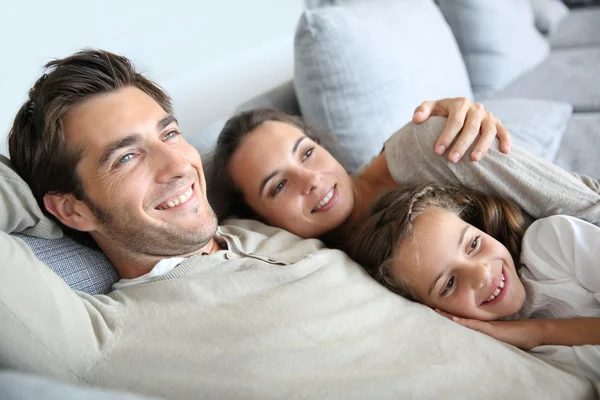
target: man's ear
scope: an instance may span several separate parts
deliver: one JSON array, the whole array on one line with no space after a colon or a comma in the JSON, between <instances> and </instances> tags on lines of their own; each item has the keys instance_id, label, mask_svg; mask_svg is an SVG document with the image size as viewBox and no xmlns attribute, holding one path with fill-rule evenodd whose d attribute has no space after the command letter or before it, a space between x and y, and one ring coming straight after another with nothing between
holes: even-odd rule
<instances>
[{"instance_id":1,"label":"man's ear","mask_svg":"<svg viewBox=\"0 0 600 400\"><path fill-rule=\"evenodd\" d=\"M94 230L94 219L89 209L82 201L77 199L71 194L63 194L59 195L49 194L45 194L43 200L46 210L56 217L65 225L76 230L88 232Z\"/></svg>"}]
</instances>

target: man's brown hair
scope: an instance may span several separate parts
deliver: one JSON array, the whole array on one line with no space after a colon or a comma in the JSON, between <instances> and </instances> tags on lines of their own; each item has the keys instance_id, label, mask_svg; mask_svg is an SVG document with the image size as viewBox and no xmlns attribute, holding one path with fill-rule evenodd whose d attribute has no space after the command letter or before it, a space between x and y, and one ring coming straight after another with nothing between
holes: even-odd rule
<instances>
[{"instance_id":1,"label":"man's brown hair","mask_svg":"<svg viewBox=\"0 0 600 400\"><path fill-rule=\"evenodd\" d=\"M46 194L73 194L77 199L86 200L80 177L76 174L76 167L83 154L84 148L74 148L67 143L64 132L64 118L70 109L96 96L109 93L127 87L138 88L154 99L166 112L171 113L171 99L158 85L144 77L136 71L132 62L125 57L101 50L83 50L65 58L51 61L45 65L46 71L36 82L29 92L28 99L18 111L8 137L9 152L12 163L17 172L29 185L41 209L47 214L56 219L45 210L43 199ZM76 239L89 243L82 235L64 226L62 227Z\"/></svg>"}]
</instances>

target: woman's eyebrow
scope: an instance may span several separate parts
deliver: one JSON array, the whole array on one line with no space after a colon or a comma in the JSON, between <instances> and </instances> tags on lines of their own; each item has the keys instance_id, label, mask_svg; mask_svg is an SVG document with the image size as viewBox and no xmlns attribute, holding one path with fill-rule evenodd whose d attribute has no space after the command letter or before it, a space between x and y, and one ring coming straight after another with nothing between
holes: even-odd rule
<instances>
[{"instance_id":1,"label":"woman's eyebrow","mask_svg":"<svg viewBox=\"0 0 600 400\"><path fill-rule=\"evenodd\" d=\"M261 197L264 189L265 187L271 179L279 173L279 170L275 170L266 177L261 183L259 187L259 197ZM300 144L306 137L307 136L301 136L294 144L291 151L292 155L297 152L297 150Z\"/></svg>"}]
</instances>

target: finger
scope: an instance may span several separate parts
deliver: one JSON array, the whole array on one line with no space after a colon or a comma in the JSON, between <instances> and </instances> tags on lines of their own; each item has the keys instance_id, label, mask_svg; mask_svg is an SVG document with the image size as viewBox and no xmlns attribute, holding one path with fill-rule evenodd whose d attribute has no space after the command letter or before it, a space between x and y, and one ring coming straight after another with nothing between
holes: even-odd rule
<instances>
[{"instance_id":1,"label":"finger","mask_svg":"<svg viewBox=\"0 0 600 400\"><path fill-rule=\"evenodd\" d=\"M468 112L460 135L451 150L448 158L451 162L455 163L459 161L477 137L481 127L481 123L485 116L486 115L482 105L476 102L473 107Z\"/></svg>"},{"instance_id":2,"label":"finger","mask_svg":"<svg viewBox=\"0 0 600 400\"><path fill-rule=\"evenodd\" d=\"M455 317L454 315L447 312L443 311L439 309L435 309L436 312L442 316L451 320Z\"/></svg>"},{"instance_id":3,"label":"finger","mask_svg":"<svg viewBox=\"0 0 600 400\"><path fill-rule=\"evenodd\" d=\"M471 159L474 161L480 161L487 152L491 146L497 134L496 127L496 120L493 116L489 115L482 121L480 133L481 131L481 135L476 145L471 153Z\"/></svg>"},{"instance_id":4,"label":"finger","mask_svg":"<svg viewBox=\"0 0 600 400\"><path fill-rule=\"evenodd\" d=\"M497 136L500 141L500 149L503 153L508 154L511 152L512 144L509 132L502 124L498 119L496 125L497 132Z\"/></svg>"},{"instance_id":5,"label":"finger","mask_svg":"<svg viewBox=\"0 0 600 400\"><path fill-rule=\"evenodd\" d=\"M425 101L415 109L413 116L413 122L417 123L421 123L428 119L431 114L431 112L435 106L436 101Z\"/></svg>"},{"instance_id":6,"label":"finger","mask_svg":"<svg viewBox=\"0 0 600 400\"><path fill-rule=\"evenodd\" d=\"M452 142L461 131L465 122L465 121L469 107L468 99L460 98L462 99L453 99L456 101L448 103L449 111L448 109L447 121L435 145L434 150L438 155L442 155L449 147Z\"/></svg>"}]
</instances>

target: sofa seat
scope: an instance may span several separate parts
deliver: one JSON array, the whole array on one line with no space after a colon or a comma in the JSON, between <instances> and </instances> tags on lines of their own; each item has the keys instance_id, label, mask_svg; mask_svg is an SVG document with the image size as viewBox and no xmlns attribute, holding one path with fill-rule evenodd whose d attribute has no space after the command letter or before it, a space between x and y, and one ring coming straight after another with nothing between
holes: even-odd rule
<instances>
[{"instance_id":1,"label":"sofa seat","mask_svg":"<svg viewBox=\"0 0 600 400\"><path fill-rule=\"evenodd\" d=\"M600 178L600 169L598 151L600 148L600 113L577 113L572 115L565 131L554 162L565 170L587 175L593 178Z\"/></svg>"},{"instance_id":2,"label":"sofa seat","mask_svg":"<svg viewBox=\"0 0 600 400\"><path fill-rule=\"evenodd\" d=\"M537 67L523 75L504 89L496 93L494 97L503 98L534 98L546 100L564 102L572 104L575 112L600 112L600 46L596 47L563 49L554 49L545 61Z\"/></svg>"},{"instance_id":3,"label":"sofa seat","mask_svg":"<svg viewBox=\"0 0 600 400\"><path fill-rule=\"evenodd\" d=\"M569 13L559 25L554 33L548 36L547 38L552 48L558 48L582 46L600 46L600 7L591 8L573 9Z\"/></svg>"}]
</instances>

